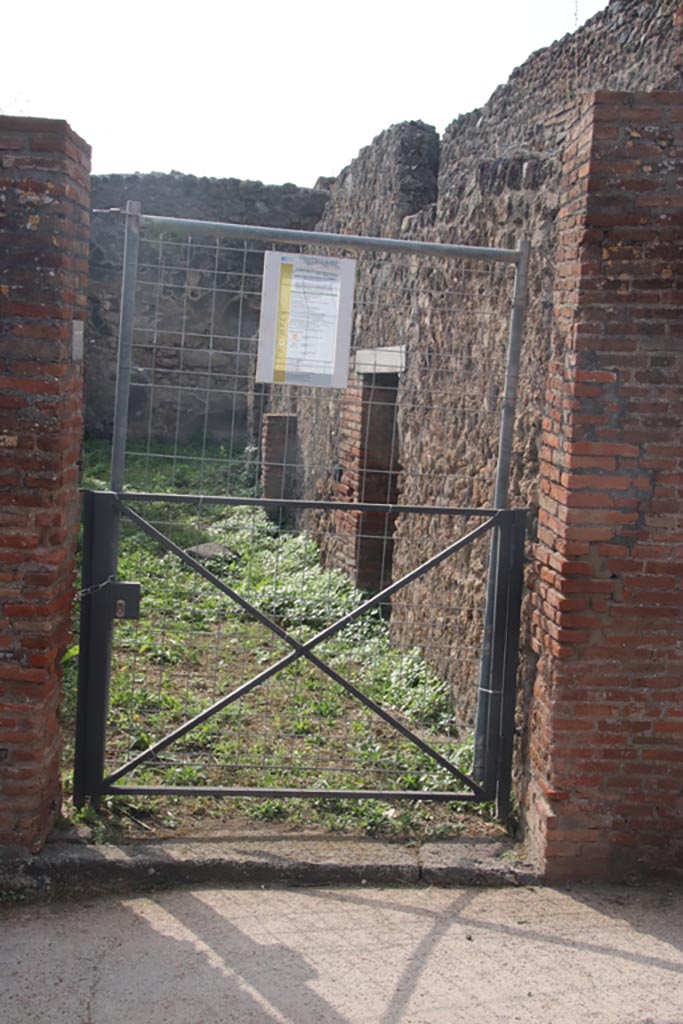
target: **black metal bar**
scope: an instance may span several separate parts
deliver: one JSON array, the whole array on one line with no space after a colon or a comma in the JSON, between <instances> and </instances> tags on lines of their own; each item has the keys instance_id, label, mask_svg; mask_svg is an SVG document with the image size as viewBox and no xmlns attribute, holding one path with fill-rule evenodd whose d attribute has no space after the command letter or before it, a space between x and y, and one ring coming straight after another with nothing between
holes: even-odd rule
<instances>
[{"instance_id":1,"label":"black metal bar","mask_svg":"<svg viewBox=\"0 0 683 1024\"><path fill-rule=\"evenodd\" d=\"M512 778L512 766L515 728L516 687L518 662L521 607L523 583L524 550L526 531L526 509L512 512L512 521L510 530L508 611L505 640L505 662L503 671L498 776L498 788L496 797L497 817L504 821L509 818Z\"/></svg>"},{"instance_id":2,"label":"black metal bar","mask_svg":"<svg viewBox=\"0 0 683 1024\"><path fill-rule=\"evenodd\" d=\"M362 789L358 790L297 788L234 787L141 785L122 786L105 784L104 792L110 795L174 795L225 797L294 797L340 799L420 800L474 802L481 802L481 796L472 792L383 790Z\"/></svg>"},{"instance_id":3,"label":"black metal bar","mask_svg":"<svg viewBox=\"0 0 683 1024\"><path fill-rule=\"evenodd\" d=\"M87 673L85 668L86 650L89 646L91 604L82 596L80 609L78 674L73 789L73 800L76 808L84 807L87 792L86 747L88 731L87 686ZM84 591L91 586L94 580L93 573L93 511L92 492L86 491L83 495L83 524L81 586Z\"/></svg>"},{"instance_id":4,"label":"black metal bar","mask_svg":"<svg viewBox=\"0 0 683 1024\"><path fill-rule=\"evenodd\" d=\"M116 497L125 502L136 501L175 504L208 504L237 507L299 508L329 510L382 512L392 514L418 514L441 515L467 518L490 517L496 514L497 509L442 506L406 505L398 504L294 499L244 497L239 496L178 494L174 493L115 491Z\"/></svg>"},{"instance_id":5,"label":"black metal bar","mask_svg":"<svg viewBox=\"0 0 683 1024\"><path fill-rule=\"evenodd\" d=\"M488 680L488 685L484 691L487 697L487 714L485 740L485 769L484 782L486 790L495 794L497 787L497 776L499 759L500 723L503 673L505 658L505 630L508 614L509 586L510 530L510 516L508 513L499 526L496 547L496 560L494 574L494 595L492 615L491 655Z\"/></svg>"},{"instance_id":6,"label":"black metal bar","mask_svg":"<svg viewBox=\"0 0 683 1024\"><path fill-rule=\"evenodd\" d=\"M101 793L104 770L106 725L111 663L113 624L110 585L116 574L116 551L114 543L116 514L116 498L109 492L86 491L84 497L84 529L77 716L74 776L74 804L82 808L87 795L97 807Z\"/></svg>"},{"instance_id":7,"label":"black metal bar","mask_svg":"<svg viewBox=\"0 0 683 1024\"><path fill-rule=\"evenodd\" d=\"M145 532L174 553L186 564L242 607L294 648L293 653L284 657L152 745L109 775L106 782L112 783L149 759L155 754L265 681L277 672L303 656L345 688L350 693L431 757L444 768L478 793L479 799L488 799L490 792L474 782L388 712L319 659L310 653L313 648L342 630L347 625L428 571L496 525L502 513L496 513L488 520L374 596L306 642L302 644L258 610L245 599L133 510L122 504L121 511Z\"/></svg>"},{"instance_id":8,"label":"black metal bar","mask_svg":"<svg viewBox=\"0 0 683 1024\"><path fill-rule=\"evenodd\" d=\"M473 776L482 780L486 775L489 732L488 726L490 713L489 704L489 692L494 629L493 624L496 588L496 575L500 551L500 536L498 531L494 531L490 543L483 629L481 648L474 737Z\"/></svg>"}]
</instances>

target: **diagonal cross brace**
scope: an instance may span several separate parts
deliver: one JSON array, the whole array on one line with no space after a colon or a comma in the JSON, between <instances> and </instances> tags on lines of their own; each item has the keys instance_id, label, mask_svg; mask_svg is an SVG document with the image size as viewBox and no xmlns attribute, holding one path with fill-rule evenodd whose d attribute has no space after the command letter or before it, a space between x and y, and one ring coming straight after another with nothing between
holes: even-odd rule
<instances>
[{"instance_id":1,"label":"diagonal cross brace","mask_svg":"<svg viewBox=\"0 0 683 1024\"><path fill-rule=\"evenodd\" d=\"M331 637L371 609L497 525L501 513L495 513L483 523L345 615L303 644L267 616L127 505L120 503L121 511L147 534L178 556L181 560L292 647L293 651L153 744L104 779L105 785L110 785L200 724L243 696L301 657L305 658L340 685L393 728L420 748L443 768L471 788L475 794L485 798L485 791L447 759L334 669L311 653L313 648Z\"/></svg>"}]
</instances>

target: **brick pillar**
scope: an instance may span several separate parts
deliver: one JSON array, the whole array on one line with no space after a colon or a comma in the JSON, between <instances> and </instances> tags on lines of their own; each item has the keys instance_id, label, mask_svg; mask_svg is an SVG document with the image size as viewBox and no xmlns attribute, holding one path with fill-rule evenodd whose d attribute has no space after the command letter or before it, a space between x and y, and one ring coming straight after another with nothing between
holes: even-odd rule
<instances>
[{"instance_id":1,"label":"brick pillar","mask_svg":"<svg viewBox=\"0 0 683 1024\"><path fill-rule=\"evenodd\" d=\"M632 94L600 92L587 101L565 157L564 200L561 208L555 305L558 359L551 369L542 441L541 492L533 641L539 656L530 727L530 781L525 802L528 842L550 878L614 874L637 868L679 867L683 861L683 346L683 94L675 93Z\"/></svg>"},{"instance_id":2,"label":"brick pillar","mask_svg":"<svg viewBox=\"0 0 683 1024\"><path fill-rule=\"evenodd\" d=\"M397 480L399 468L396 429L396 405L398 374L363 373L358 375L358 383L350 384L344 391L341 407L338 497L350 502L393 503L397 502ZM345 571L359 588L377 591L391 582L391 576L395 514L382 512L339 511L335 515L336 548L333 563Z\"/></svg>"},{"instance_id":3,"label":"brick pillar","mask_svg":"<svg viewBox=\"0 0 683 1024\"><path fill-rule=\"evenodd\" d=\"M82 429L82 337L73 323L84 323L86 312L90 148L62 121L0 116L0 774L0 847L39 850L60 810L60 661L69 636L74 585L74 556L80 512L78 484Z\"/></svg>"},{"instance_id":4,"label":"brick pillar","mask_svg":"<svg viewBox=\"0 0 683 1024\"><path fill-rule=\"evenodd\" d=\"M261 478L262 494L264 498L283 499L291 499L296 496L297 488L298 462L297 453L298 447L297 418L295 414L269 413L263 415L261 437ZM283 512L281 506L274 505L267 513L278 523L284 523L288 518Z\"/></svg>"}]
</instances>

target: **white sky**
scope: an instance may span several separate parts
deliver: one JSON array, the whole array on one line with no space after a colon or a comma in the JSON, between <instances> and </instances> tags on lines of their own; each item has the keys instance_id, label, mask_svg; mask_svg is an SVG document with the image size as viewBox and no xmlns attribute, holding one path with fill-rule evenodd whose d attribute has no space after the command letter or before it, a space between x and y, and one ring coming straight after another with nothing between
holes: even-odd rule
<instances>
[{"instance_id":1,"label":"white sky","mask_svg":"<svg viewBox=\"0 0 683 1024\"><path fill-rule=\"evenodd\" d=\"M334 4L313 0L137 0L104 3L100 0L32 0L27 4L6 3L1 20L0 113L63 118L92 145L94 173L176 170L193 174L313 185L319 175L335 175L378 133L393 123L419 118L441 130L457 116L483 104L494 89L534 51L571 31L607 4L607 0L346 0Z\"/></svg>"}]
</instances>

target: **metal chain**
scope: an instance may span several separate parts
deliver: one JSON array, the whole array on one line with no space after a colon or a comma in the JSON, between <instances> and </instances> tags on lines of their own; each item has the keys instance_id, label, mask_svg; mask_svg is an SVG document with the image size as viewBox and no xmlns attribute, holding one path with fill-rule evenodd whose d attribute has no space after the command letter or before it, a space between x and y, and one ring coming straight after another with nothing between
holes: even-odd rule
<instances>
[{"instance_id":1,"label":"metal chain","mask_svg":"<svg viewBox=\"0 0 683 1024\"><path fill-rule=\"evenodd\" d=\"M112 574L105 579L105 580L80 590L77 594L79 599L97 592L115 581L116 576Z\"/></svg>"}]
</instances>

